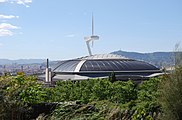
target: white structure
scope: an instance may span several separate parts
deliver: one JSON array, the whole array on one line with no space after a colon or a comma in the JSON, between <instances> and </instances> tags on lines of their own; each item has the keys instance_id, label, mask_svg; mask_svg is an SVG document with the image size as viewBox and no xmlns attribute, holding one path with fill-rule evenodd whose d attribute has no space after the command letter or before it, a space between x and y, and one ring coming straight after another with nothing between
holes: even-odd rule
<instances>
[{"instance_id":1,"label":"white structure","mask_svg":"<svg viewBox=\"0 0 182 120\"><path fill-rule=\"evenodd\" d=\"M70 60L60 61L55 65L57 66L52 67L52 78L53 82L57 81L58 80L84 80L96 78L108 78L111 74L113 71L115 74L117 79L122 80L127 80L131 79L136 81L141 80L148 79L152 77L158 76L163 74L161 70L150 64L142 61L139 61L127 58L119 55L109 54L95 54L97 55L88 56Z\"/></svg>"},{"instance_id":2,"label":"white structure","mask_svg":"<svg viewBox=\"0 0 182 120\"><path fill-rule=\"evenodd\" d=\"M46 77L45 82L51 82L52 80L51 68L49 68L49 60L47 58L47 64L46 69L45 73L46 71L45 75L45 79Z\"/></svg>"},{"instance_id":3,"label":"white structure","mask_svg":"<svg viewBox=\"0 0 182 120\"><path fill-rule=\"evenodd\" d=\"M75 59L60 61L53 67L50 70L49 66L49 62L47 58L47 61L46 74L44 77L46 76L46 82L49 83L53 83L58 80L83 80L97 78L107 78L114 72L118 80L131 80L139 81L143 80L148 79L152 77L158 76L163 74L161 70L158 68L148 63L141 61L130 59L119 55L109 54L100 54L92 55L92 52L90 46L90 42L94 43L95 40L99 40L99 36L94 35L94 19L92 14L92 35L84 38L86 41L87 49L88 47L89 56L87 56ZM41 75L40 78L42 77Z\"/></svg>"},{"instance_id":4,"label":"white structure","mask_svg":"<svg viewBox=\"0 0 182 120\"><path fill-rule=\"evenodd\" d=\"M94 43L94 40L99 40L99 36L94 35L94 18L92 14L92 35L88 37L84 37L84 38L86 41L86 43L90 57L92 54L92 52L90 46L90 42L92 42L92 47Z\"/></svg>"}]
</instances>

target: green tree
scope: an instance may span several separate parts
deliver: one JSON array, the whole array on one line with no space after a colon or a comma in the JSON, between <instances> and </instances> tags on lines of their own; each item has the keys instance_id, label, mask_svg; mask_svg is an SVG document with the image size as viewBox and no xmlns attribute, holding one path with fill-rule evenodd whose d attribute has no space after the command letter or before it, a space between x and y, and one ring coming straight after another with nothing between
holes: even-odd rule
<instances>
[{"instance_id":1,"label":"green tree","mask_svg":"<svg viewBox=\"0 0 182 120\"><path fill-rule=\"evenodd\" d=\"M123 103L123 104L131 101L136 99L137 97L136 85L131 81L125 82L121 81L117 81L112 84L112 88L113 88L111 92L111 101L117 103Z\"/></svg>"},{"instance_id":2,"label":"green tree","mask_svg":"<svg viewBox=\"0 0 182 120\"><path fill-rule=\"evenodd\" d=\"M44 97L46 96L46 92L43 89L41 84L37 83L37 78L33 76L28 76L28 77L23 74L16 76L6 76L0 77L0 119L23 119L22 116L27 115L27 116L29 115L24 113L29 110L29 108L28 104L34 104L38 103L43 102L45 101Z\"/></svg>"},{"instance_id":3,"label":"green tree","mask_svg":"<svg viewBox=\"0 0 182 120\"><path fill-rule=\"evenodd\" d=\"M114 70L109 76L109 81L113 83L116 81L117 81L116 76Z\"/></svg>"},{"instance_id":4,"label":"green tree","mask_svg":"<svg viewBox=\"0 0 182 120\"><path fill-rule=\"evenodd\" d=\"M163 120L181 120L182 118L182 67L176 67L174 73L173 73L170 75L166 75L166 77L162 82L160 86L161 95L160 93L160 95L159 100L162 105L163 111L164 113L162 117Z\"/></svg>"}]
</instances>

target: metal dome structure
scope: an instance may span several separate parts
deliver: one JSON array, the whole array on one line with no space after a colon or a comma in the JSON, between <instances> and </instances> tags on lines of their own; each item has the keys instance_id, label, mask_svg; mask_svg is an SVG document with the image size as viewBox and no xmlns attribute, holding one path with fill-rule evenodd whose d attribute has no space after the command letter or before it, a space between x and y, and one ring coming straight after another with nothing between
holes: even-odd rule
<instances>
[{"instance_id":1,"label":"metal dome structure","mask_svg":"<svg viewBox=\"0 0 182 120\"><path fill-rule=\"evenodd\" d=\"M127 58L122 56L111 54L100 54L92 55L92 52L90 47L90 43L92 43L92 46L95 40L99 40L99 36L95 35L94 32L94 23L93 14L92 16L92 35L90 36L85 37L84 39L86 42L87 47L89 54L89 56L79 58L70 60L61 61L57 63L57 64L49 69L48 61L47 59L46 76L46 80L44 81L48 82L56 80L83 80L93 78L106 78L110 76L113 71L115 74L117 79L122 80L129 80L127 79L138 80L147 79L159 75L163 73L156 67L148 63Z\"/></svg>"},{"instance_id":2,"label":"metal dome structure","mask_svg":"<svg viewBox=\"0 0 182 120\"><path fill-rule=\"evenodd\" d=\"M148 63L131 59L126 58L122 56L111 54L96 54L98 55L93 55L75 59L62 61L58 62L55 66L50 69L52 69L53 77L52 75L53 80L69 80L67 79L74 80L79 80L93 78L106 78L113 72L115 72L117 78L122 80L135 79L145 79L155 75L155 76L161 73L160 69Z\"/></svg>"}]
</instances>

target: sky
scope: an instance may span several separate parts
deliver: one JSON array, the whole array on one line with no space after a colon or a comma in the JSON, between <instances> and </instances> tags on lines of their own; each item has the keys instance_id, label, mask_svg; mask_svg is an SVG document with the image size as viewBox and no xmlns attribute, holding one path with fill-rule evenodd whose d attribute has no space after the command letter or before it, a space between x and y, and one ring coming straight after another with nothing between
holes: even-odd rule
<instances>
[{"instance_id":1,"label":"sky","mask_svg":"<svg viewBox=\"0 0 182 120\"><path fill-rule=\"evenodd\" d=\"M95 41L92 50L94 54L104 54L119 50L145 53L156 52L164 52L173 51L176 43L182 43L182 0L0 0L0 58L13 59L44 59L48 58L52 60L59 60L76 58L89 55L88 53L84 37L91 35L92 13L94 14L95 35L99 35L100 39Z\"/></svg>"}]
</instances>

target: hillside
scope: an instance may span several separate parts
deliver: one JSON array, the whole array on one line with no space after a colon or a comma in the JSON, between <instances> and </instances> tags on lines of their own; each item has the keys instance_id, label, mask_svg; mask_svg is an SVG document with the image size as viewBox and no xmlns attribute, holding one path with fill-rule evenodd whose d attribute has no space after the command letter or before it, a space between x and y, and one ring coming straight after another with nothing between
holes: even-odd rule
<instances>
[{"instance_id":1,"label":"hillside","mask_svg":"<svg viewBox=\"0 0 182 120\"><path fill-rule=\"evenodd\" d=\"M174 57L173 52L162 52L146 53L130 52L123 51L119 50L120 51L115 51L111 53L114 54L115 54L127 57L128 58L139 60L145 61L150 63L159 67L164 66L170 66L174 65Z\"/></svg>"},{"instance_id":2,"label":"hillside","mask_svg":"<svg viewBox=\"0 0 182 120\"><path fill-rule=\"evenodd\" d=\"M111 53L114 54L115 54L127 57L128 58L144 61L148 62L159 67L164 66L173 66L174 64L174 57L173 52L162 52L146 53L130 52L124 51L118 50L120 51L115 51ZM0 65L11 64L15 63L20 64L31 64L35 63L39 64L47 62L43 59L22 59L14 60L4 59L0 59ZM49 63L52 64L52 63L53 62Z\"/></svg>"}]
</instances>

